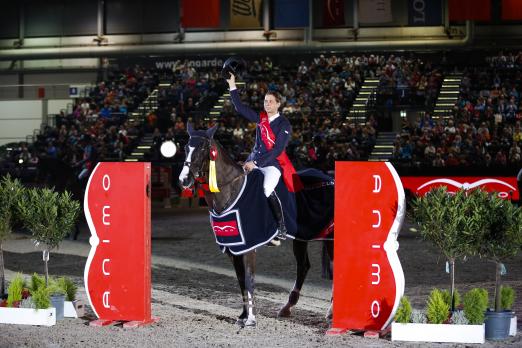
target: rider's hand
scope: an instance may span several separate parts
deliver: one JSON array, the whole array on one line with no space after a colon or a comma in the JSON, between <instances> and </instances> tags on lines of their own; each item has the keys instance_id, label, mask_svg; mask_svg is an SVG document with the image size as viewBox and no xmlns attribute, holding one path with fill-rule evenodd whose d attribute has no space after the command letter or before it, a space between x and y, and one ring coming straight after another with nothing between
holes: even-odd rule
<instances>
[{"instance_id":1,"label":"rider's hand","mask_svg":"<svg viewBox=\"0 0 522 348\"><path fill-rule=\"evenodd\" d=\"M252 161L250 161L246 162L243 166L243 169L248 173L252 171L252 170L257 167L256 166Z\"/></svg>"},{"instance_id":2,"label":"rider's hand","mask_svg":"<svg viewBox=\"0 0 522 348\"><path fill-rule=\"evenodd\" d=\"M226 80L229 86L229 90L236 89L235 76L234 74L230 73L228 74L230 74L230 78Z\"/></svg>"}]
</instances>

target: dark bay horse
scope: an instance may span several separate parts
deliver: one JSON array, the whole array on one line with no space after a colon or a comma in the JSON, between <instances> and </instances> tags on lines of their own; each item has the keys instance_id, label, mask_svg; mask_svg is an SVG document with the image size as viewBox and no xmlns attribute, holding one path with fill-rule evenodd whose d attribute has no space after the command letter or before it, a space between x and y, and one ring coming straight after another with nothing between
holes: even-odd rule
<instances>
[{"instance_id":1,"label":"dark bay horse","mask_svg":"<svg viewBox=\"0 0 522 348\"><path fill-rule=\"evenodd\" d=\"M187 127L190 138L185 149L186 156L183 168L180 174L179 179L181 186L185 188L190 187L196 183L209 183L209 177L210 157L215 158L215 170L219 187L219 192L211 192L205 189L205 198L210 209L214 212L219 213L226 211L241 193L243 185L247 179L246 175L242 167L232 159L214 137L217 125L207 130L194 130L189 123ZM239 255L226 251L232 261L240 287L243 301L243 309L237 321L238 325L245 326L256 326L254 293L255 281L255 263L256 253L254 248ZM296 305L299 299L300 292L310 267L310 263L307 248L307 241L315 238L300 239L296 237L293 241L293 252L296 262L296 279L287 302L278 312L278 316L286 317L291 315L291 308ZM326 261L326 266L330 268L333 257L333 239L326 240L323 249L323 262ZM324 229L317 231L316 236L320 233L324 233ZM324 204L319 213L324 214ZM331 306L327 315L331 315ZM333 218L333 210L330 217ZM333 224L329 228L333 230ZM333 199L331 203L333 208Z\"/></svg>"}]
</instances>

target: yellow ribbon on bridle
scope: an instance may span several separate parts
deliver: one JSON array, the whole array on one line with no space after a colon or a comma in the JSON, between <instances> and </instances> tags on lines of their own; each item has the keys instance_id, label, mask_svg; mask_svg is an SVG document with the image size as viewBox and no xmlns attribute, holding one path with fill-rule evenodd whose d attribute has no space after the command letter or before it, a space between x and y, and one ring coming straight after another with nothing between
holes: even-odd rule
<instances>
[{"instance_id":1,"label":"yellow ribbon on bridle","mask_svg":"<svg viewBox=\"0 0 522 348\"><path fill-rule=\"evenodd\" d=\"M220 192L217 183L216 169L216 165L215 161L218 153L215 145L210 146L210 153L209 174L209 188L211 192Z\"/></svg>"}]
</instances>

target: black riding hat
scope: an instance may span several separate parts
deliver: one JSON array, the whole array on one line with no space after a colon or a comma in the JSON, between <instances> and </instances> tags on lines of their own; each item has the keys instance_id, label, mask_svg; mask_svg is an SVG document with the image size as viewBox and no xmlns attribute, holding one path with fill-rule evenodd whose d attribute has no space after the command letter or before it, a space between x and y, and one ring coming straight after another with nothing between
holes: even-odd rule
<instances>
[{"instance_id":1,"label":"black riding hat","mask_svg":"<svg viewBox=\"0 0 522 348\"><path fill-rule=\"evenodd\" d=\"M234 74L237 77L241 77L242 75L246 70L246 63L242 58L235 56L236 57L231 57L229 58L224 62L221 74L224 79L229 79L230 77L230 73Z\"/></svg>"}]
</instances>

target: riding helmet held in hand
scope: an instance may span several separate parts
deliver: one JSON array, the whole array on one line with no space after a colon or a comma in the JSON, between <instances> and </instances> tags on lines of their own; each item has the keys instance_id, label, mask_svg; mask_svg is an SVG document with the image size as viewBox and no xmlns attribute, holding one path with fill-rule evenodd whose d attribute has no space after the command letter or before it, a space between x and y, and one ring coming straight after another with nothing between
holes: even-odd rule
<instances>
[{"instance_id":1,"label":"riding helmet held in hand","mask_svg":"<svg viewBox=\"0 0 522 348\"><path fill-rule=\"evenodd\" d=\"M246 63L242 58L235 56L237 57L231 57L229 58L224 62L221 74L224 79L229 79L230 77L230 73L234 74L237 77L241 77L242 75L246 70Z\"/></svg>"}]
</instances>

